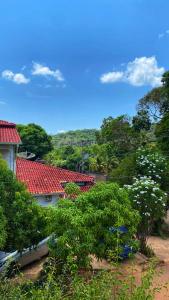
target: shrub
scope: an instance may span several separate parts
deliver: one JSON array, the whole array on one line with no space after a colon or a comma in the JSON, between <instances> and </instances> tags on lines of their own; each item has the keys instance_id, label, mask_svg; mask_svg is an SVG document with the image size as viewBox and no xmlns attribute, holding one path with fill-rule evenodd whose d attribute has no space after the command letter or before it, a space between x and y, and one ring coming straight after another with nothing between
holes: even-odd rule
<instances>
[{"instance_id":1,"label":"shrub","mask_svg":"<svg viewBox=\"0 0 169 300\"><path fill-rule=\"evenodd\" d=\"M116 257L121 252L121 248L126 244L130 245L134 242L132 238L136 230L139 219L138 213L131 207L127 192L116 184L98 184L88 192L79 196L76 201L66 200L60 200L57 207L53 210L52 230L54 233L54 238L51 243L50 246L53 256L58 257L74 269L89 266L90 260L88 255L95 255L98 259L103 258L109 255ZM119 230L111 231L110 228L117 228L123 225L127 226L127 230L126 234L122 234Z\"/></svg>"},{"instance_id":2,"label":"shrub","mask_svg":"<svg viewBox=\"0 0 169 300\"><path fill-rule=\"evenodd\" d=\"M135 181L132 185L126 186L129 191L130 197L132 202L133 208L139 211L141 217L141 221L138 226L137 235L139 239L141 242L141 247L145 249L145 245L147 237L152 231L154 224L165 216L166 212L166 202L167 198L165 197L168 195L161 190L159 185L155 181L150 178L145 176L146 177L142 177L139 179L135 179Z\"/></svg>"},{"instance_id":3,"label":"shrub","mask_svg":"<svg viewBox=\"0 0 169 300\"><path fill-rule=\"evenodd\" d=\"M79 195L81 191L80 192L80 187L75 183L73 182L69 182L71 183L67 183L65 188L65 192L69 199L70 196L70 198L74 198Z\"/></svg>"},{"instance_id":4,"label":"shrub","mask_svg":"<svg viewBox=\"0 0 169 300\"><path fill-rule=\"evenodd\" d=\"M124 158L116 169L112 171L110 178L111 181L117 182L122 186L126 184L131 184L134 182L134 178L139 178L145 176L149 177L155 181L155 182L159 183L161 188L165 190L168 190L168 183L169 185L168 176L168 169L167 162L163 155L162 155L155 149L143 148L143 147L139 149L134 153Z\"/></svg>"},{"instance_id":5,"label":"shrub","mask_svg":"<svg viewBox=\"0 0 169 300\"><path fill-rule=\"evenodd\" d=\"M52 269L49 273L46 281L42 282L41 284L29 282L23 283L17 283L13 281L6 280L0 282L0 290L1 300L71 300L124 300L128 299L129 300L154 299L155 293L160 291L160 287L152 287L152 282L155 271L153 263L149 267L147 272L142 276L140 285L136 283L135 277L132 275L123 275L121 270L116 267L116 272L104 271L100 272L89 280L85 280L83 277L75 276L71 284L69 289L65 293L63 288L59 287L56 279L53 274Z\"/></svg>"}]
</instances>

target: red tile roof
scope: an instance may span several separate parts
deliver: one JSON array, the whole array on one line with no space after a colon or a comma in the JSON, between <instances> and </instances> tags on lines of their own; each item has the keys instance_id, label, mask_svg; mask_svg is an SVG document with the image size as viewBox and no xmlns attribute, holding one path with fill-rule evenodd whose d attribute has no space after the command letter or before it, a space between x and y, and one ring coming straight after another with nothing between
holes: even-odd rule
<instances>
[{"instance_id":1,"label":"red tile roof","mask_svg":"<svg viewBox=\"0 0 169 300\"><path fill-rule=\"evenodd\" d=\"M86 182L86 186L81 188L82 190L87 191L90 187L90 186L94 184L94 177L75 172L47 165L40 163L27 160L21 158L17 158L16 167L16 176L21 182L25 183L30 193L35 194L45 194L64 193L64 188L62 187L62 183L67 182Z\"/></svg>"},{"instance_id":2,"label":"red tile roof","mask_svg":"<svg viewBox=\"0 0 169 300\"><path fill-rule=\"evenodd\" d=\"M8 123L10 122L0 120L0 143L9 144L20 144L21 142L20 137L17 131L16 126L14 123Z\"/></svg>"}]
</instances>

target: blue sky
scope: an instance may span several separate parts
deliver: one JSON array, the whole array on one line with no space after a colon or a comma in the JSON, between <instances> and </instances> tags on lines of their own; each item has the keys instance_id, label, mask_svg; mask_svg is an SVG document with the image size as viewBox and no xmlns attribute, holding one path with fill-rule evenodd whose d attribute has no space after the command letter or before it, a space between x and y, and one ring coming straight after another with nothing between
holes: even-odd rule
<instances>
[{"instance_id":1,"label":"blue sky","mask_svg":"<svg viewBox=\"0 0 169 300\"><path fill-rule=\"evenodd\" d=\"M0 119L26 124L32 122L37 123L44 127L50 134L64 130L83 128L99 128L104 117L115 116L126 113L132 116L135 112L137 101L151 88L159 85L162 73L169 68L168 64L169 42L169 1L164 0L37 0L1 0L0 6Z\"/></svg>"}]
</instances>

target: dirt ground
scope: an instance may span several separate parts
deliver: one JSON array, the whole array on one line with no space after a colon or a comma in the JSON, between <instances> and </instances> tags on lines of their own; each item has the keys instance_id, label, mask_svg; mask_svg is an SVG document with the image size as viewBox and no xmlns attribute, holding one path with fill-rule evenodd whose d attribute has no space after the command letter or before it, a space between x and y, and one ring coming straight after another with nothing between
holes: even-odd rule
<instances>
[{"instance_id":1,"label":"dirt ground","mask_svg":"<svg viewBox=\"0 0 169 300\"><path fill-rule=\"evenodd\" d=\"M169 299L169 239L163 239L159 237L150 237L148 241L148 244L151 246L155 253L157 257L161 262L160 266L158 266L156 270L156 274L157 274L154 279L154 286L160 285L162 286L166 285L166 289L165 287L162 287L160 293L157 294L155 298L157 300L162 300Z\"/></svg>"},{"instance_id":2,"label":"dirt ground","mask_svg":"<svg viewBox=\"0 0 169 300\"><path fill-rule=\"evenodd\" d=\"M162 286L160 292L155 296L155 300L169 300L169 239L163 239L159 237L149 237L148 244L151 246L160 262L156 269L156 274L154 278L153 287ZM136 254L134 260L127 260L122 264L123 270L126 274L130 270L134 261L134 267L135 271L134 274L136 278L136 281L140 281L144 267L147 263L146 257L140 254ZM27 280L35 280L39 278L42 268L46 258L43 259L28 266L22 270L23 278ZM99 262L95 259L93 259L93 269L110 269L113 267L105 260ZM164 287L167 283L168 288Z\"/></svg>"}]
</instances>

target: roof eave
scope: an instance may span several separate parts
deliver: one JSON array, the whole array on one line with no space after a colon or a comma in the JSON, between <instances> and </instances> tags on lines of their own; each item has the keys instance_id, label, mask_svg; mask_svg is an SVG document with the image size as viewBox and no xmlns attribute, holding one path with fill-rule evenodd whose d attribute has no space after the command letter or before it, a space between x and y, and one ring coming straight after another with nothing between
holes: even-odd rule
<instances>
[{"instance_id":1,"label":"roof eave","mask_svg":"<svg viewBox=\"0 0 169 300\"><path fill-rule=\"evenodd\" d=\"M0 142L0 145L12 145L10 144L15 145L21 145L23 143L21 142L17 142L19 143L13 142Z\"/></svg>"},{"instance_id":2,"label":"roof eave","mask_svg":"<svg viewBox=\"0 0 169 300\"><path fill-rule=\"evenodd\" d=\"M46 193L37 193L29 192L34 196L45 196L52 195L63 194L64 196L65 192L63 191L56 191L58 192L54 192L48 193L50 192Z\"/></svg>"}]
</instances>

